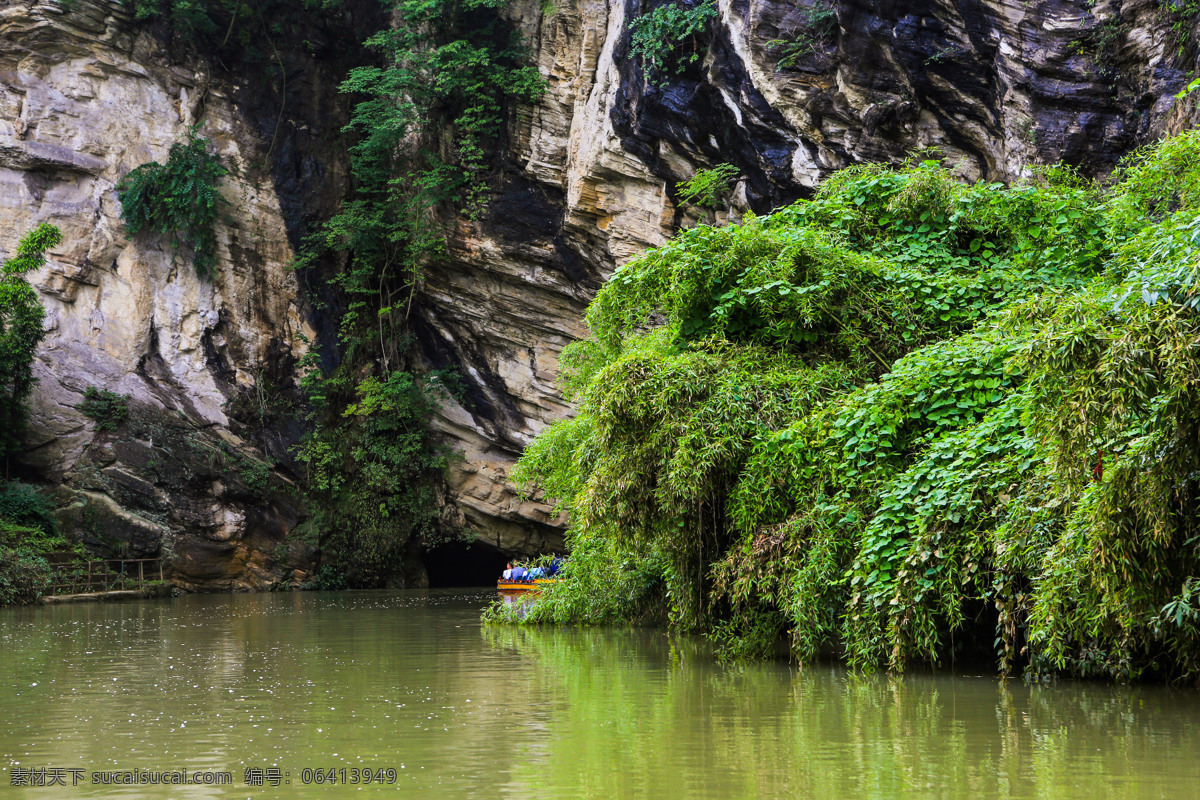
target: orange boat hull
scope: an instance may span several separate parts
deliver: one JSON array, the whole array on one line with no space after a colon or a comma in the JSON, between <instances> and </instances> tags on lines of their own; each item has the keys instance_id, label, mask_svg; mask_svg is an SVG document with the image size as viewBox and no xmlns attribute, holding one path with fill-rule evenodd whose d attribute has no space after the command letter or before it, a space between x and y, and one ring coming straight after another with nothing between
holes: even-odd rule
<instances>
[{"instance_id":1,"label":"orange boat hull","mask_svg":"<svg viewBox=\"0 0 1200 800\"><path fill-rule=\"evenodd\" d=\"M557 582L557 579L538 579L532 582L520 581L508 581L501 579L497 585L498 591L505 593L515 593L536 592L540 591L543 587Z\"/></svg>"}]
</instances>

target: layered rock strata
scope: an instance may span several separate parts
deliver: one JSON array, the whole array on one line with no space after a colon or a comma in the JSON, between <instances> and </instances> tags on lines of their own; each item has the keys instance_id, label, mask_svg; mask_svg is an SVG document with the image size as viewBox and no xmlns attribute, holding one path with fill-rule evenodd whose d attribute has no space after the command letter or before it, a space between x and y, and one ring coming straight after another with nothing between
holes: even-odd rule
<instances>
[{"instance_id":1,"label":"layered rock strata","mask_svg":"<svg viewBox=\"0 0 1200 800\"><path fill-rule=\"evenodd\" d=\"M555 546L562 524L543 502L523 498L506 479L523 446L549 423L570 412L554 382L561 346L580 335L582 311L604 277L645 248L663 243L679 226L768 210L809 193L831 171L856 163L903 160L923 148L937 148L965 179L1011 181L1030 175L1031 167L1062 161L1103 177L1136 145L1196 123L1196 99L1173 100L1196 66L1196 14L1149 2L1012 2L925 0L921 2L720 0L710 34L683 45L703 56L676 76L646 76L630 52L629 22L654 4L608 0L576 0L550 6L526 1L515 6L512 18L530 44L549 91L536 106L517 109L510 127L505 166L489 219L456 229L450 262L431 274L421 304L422 347L431 365L460 364L469 402L445 406L435 423L465 456L449 473L450 488L479 536L524 553ZM741 171L728 209L703 219L677 203L676 183L723 162ZM781 60L790 44L804 55Z\"/></svg>"},{"instance_id":2,"label":"layered rock strata","mask_svg":"<svg viewBox=\"0 0 1200 800\"><path fill-rule=\"evenodd\" d=\"M452 226L448 257L429 272L415 308L414 330L424 366L457 368L465 388L464 401L445 403L433 424L459 454L448 472L449 497L474 536L509 554L560 549L564 524L540 496L523 497L508 480L510 466L528 440L571 410L554 382L560 349L581 334L585 306L612 269L686 225L762 212L807 194L831 171L854 163L901 160L920 148L937 147L966 179L1015 180L1037 164L1062 160L1101 176L1138 143L1197 123L1196 99L1172 100L1196 65L1196 21L1188 6L1129 0L1111 2L932 0L900 4L866 0L720 0L710 31L681 45L701 57L677 75L646 76L630 54L629 24L651 5L613 0L575 0L558 5L518 0L509 10L549 88L537 105L512 109L488 216ZM352 46L305 36L310 55L286 54L269 87L132 20L118 1L76 0L67 11L53 1L0 7L0 256L36 221L62 226L66 241L35 279L48 311L26 470L58 487L64 520L97 542L133 554L172 551L179 583L198 588L260 588L297 579L312 551L290 534L302 517L287 453L296 425L278 407L287 404L305 339L330 345L333 334L287 266L303 232L335 209L347 182L336 134L346 115L335 88ZM198 121L232 174L223 183L231 218L221 226L217 279L202 282L153 235L132 240L123 233L113 185L132 167L158 159ZM675 183L722 162L741 173L727 208L703 216L678 204ZM113 432L76 409L89 385L130 395L130 417Z\"/></svg>"},{"instance_id":3,"label":"layered rock strata","mask_svg":"<svg viewBox=\"0 0 1200 800\"><path fill-rule=\"evenodd\" d=\"M248 87L217 77L199 56L182 61L165 50L170 42L133 21L121 3L81 1L0 6L0 255L10 253L20 235L40 221L60 226L65 237L44 268L29 277L46 307L46 338L33 368L38 379L22 469L35 479L55 485L62 527L108 555L167 556L175 583L188 588L257 589L303 578L311 550L286 538L303 515L286 451L294 433L276 424L278 403L287 402L296 360L316 334L291 264L295 222L307 210L306 201L288 195L267 159L279 166L300 143L294 121L271 141L255 125L264 114ZM228 204L218 230L219 264L213 281L202 280L162 235L126 236L114 186L124 174L144 162L162 161L196 124L230 174L219 187ZM128 417L94 420L78 408L90 386L128 396ZM335 181L302 190L340 192ZM288 164L301 171L306 157L294 156Z\"/></svg>"}]
</instances>

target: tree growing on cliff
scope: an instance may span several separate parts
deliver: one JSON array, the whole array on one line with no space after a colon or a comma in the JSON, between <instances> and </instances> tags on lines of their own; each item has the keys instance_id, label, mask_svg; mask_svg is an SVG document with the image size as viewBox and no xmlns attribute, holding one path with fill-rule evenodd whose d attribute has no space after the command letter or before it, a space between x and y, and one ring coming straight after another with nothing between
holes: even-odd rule
<instances>
[{"instance_id":1,"label":"tree growing on cliff","mask_svg":"<svg viewBox=\"0 0 1200 800\"><path fill-rule=\"evenodd\" d=\"M699 60L700 52L698 36L705 31L717 13L713 0L707 0L695 6L684 3L669 3L635 18L630 24L630 55L643 61L647 81L661 87L666 86L672 76L681 73L686 66Z\"/></svg>"},{"instance_id":2,"label":"tree growing on cliff","mask_svg":"<svg viewBox=\"0 0 1200 800\"><path fill-rule=\"evenodd\" d=\"M178 142L171 147L166 164L149 162L134 169L122 178L117 187L118 196L122 204L122 217L130 234L136 234L147 229L169 236L173 252L177 254L183 247L191 250L196 273L202 278L211 279L216 263L216 243L215 226L222 206L226 204L217 187L220 178L229 172L207 150L208 142L192 129L186 142Z\"/></svg>"},{"instance_id":3,"label":"tree growing on cliff","mask_svg":"<svg viewBox=\"0 0 1200 800\"><path fill-rule=\"evenodd\" d=\"M47 251L62 242L61 230L52 225L43 222L20 239L15 255L0 266L0 425L0 446L3 450L7 474L8 459L19 445L19 438L27 419L26 402L36 380L31 373L34 352L46 335L42 325L45 313L36 292L23 276L45 264Z\"/></svg>"},{"instance_id":4,"label":"tree growing on cliff","mask_svg":"<svg viewBox=\"0 0 1200 800\"><path fill-rule=\"evenodd\" d=\"M425 270L444 250L445 222L453 212L475 219L486 212L492 156L504 130L504 109L508 103L537 101L546 86L512 26L500 12L507 0L394 0L393 25L365 43L380 56L377 64L352 69L341 89L356 99L347 131L357 137L350 149L354 193L313 239L297 265L311 267L323 253L338 253L338 267L329 280L343 296L338 338L345 358L332 370L312 369L301 382L308 401L308 429L296 453L309 470L313 522L320 530L326 564L342 571L352 586L382 586L401 573L412 552L436 538L434 482L446 459L429 434L427 422L445 387L445 376L420 377L406 369L412 340L407 321Z\"/></svg>"}]
</instances>

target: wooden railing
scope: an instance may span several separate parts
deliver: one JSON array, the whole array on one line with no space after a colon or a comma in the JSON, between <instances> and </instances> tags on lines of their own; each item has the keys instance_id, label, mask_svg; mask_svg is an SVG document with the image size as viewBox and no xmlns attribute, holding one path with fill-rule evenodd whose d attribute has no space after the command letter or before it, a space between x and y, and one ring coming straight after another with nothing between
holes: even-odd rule
<instances>
[{"instance_id":1,"label":"wooden railing","mask_svg":"<svg viewBox=\"0 0 1200 800\"><path fill-rule=\"evenodd\" d=\"M148 581L163 581L163 568L162 559L109 559L70 563L52 564L55 579L50 588L51 595L84 593L121 590L144 589Z\"/></svg>"}]
</instances>

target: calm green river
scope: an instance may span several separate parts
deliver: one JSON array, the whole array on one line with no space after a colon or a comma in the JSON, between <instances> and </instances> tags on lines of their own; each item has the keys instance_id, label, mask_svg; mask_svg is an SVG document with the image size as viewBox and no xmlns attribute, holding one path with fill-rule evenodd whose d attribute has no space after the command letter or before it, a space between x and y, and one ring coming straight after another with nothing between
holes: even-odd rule
<instances>
[{"instance_id":1,"label":"calm green river","mask_svg":"<svg viewBox=\"0 0 1200 800\"><path fill-rule=\"evenodd\" d=\"M482 627L478 613L491 595L456 591L192 596L139 603L0 610L0 797L334 798L381 795L421 798L968 798L1200 798L1200 692L1071 683L1035 687L953 672L898 678L856 675L834 667L799 669L784 664L720 665L697 642L628 630L536 630ZM229 772L230 785L134 786L94 782L185 770L187 779L219 780ZM42 788L14 787L13 782L56 780L66 785Z\"/></svg>"}]
</instances>

